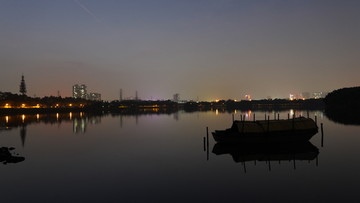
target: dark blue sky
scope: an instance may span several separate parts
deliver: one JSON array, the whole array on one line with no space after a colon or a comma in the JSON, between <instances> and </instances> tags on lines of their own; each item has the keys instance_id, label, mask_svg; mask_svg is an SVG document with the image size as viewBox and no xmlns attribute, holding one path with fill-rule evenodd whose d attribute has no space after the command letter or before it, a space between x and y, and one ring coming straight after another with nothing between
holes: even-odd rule
<instances>
[{"instance_id":1,"label":"dark blue sky","mask_svg":"<svg viewBox=\"0 0 360 203\"><path fill-rule=\"evenodd\" d=\"M304 1L240 0L127 0L65 0L59 1L37 0L0 0L0 66L2 71L0 78L0 91L18 92L21 74L25 75L29 95L45 96L57 94L58 89L62 96L71 96L71 85L79 83L87 84L89 92L99 92L107 100L117 99L121 87L125 97L134 96L136 89L142 99L169 99L175 93L180 93L181 98L207 100L222 98L242 99L246 93L257 99L272 97L286 98L291 93L295 94L303 92L328 91L344 87L359 85L360 65L360 1L302 0Z\"/></svg>"}]
</instances>

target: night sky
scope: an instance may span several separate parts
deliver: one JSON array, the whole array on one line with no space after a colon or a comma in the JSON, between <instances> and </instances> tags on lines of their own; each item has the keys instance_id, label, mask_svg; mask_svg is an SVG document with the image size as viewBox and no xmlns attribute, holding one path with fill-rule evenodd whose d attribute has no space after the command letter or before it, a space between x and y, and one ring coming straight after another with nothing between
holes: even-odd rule
<instances>
[{"instance_id":1,"label":"night sky","mask_svg":"<svg viewBox=\"0 0 360 203\"><path fill-rule=\"evenodd\" d=\"M244 99L244 94L250 94L253 99L274 98L287 98L290 93L295 94L306 92L330 91L344 87L359 86L360 66L360 0L322 0L176 0L63 0L59 1L41 0L0 0L0 91L19 93L19 86L22 74L24 74L29 96L57 96L59 90L61 96L71 96L71 89L73 84L87 84L89 92L100 92L104 100L118 99L120 87L123 92L123 97L134 97L137 90L140 99L171 99L173 94L178 93L182 99L206 100L223 99Z\"/></svg>"}]
</instances>

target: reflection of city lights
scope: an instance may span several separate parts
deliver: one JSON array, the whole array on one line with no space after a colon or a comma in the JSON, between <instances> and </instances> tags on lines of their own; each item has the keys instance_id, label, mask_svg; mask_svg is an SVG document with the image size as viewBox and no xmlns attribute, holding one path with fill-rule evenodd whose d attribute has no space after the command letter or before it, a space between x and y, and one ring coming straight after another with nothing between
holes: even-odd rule
<instances>
[{"instance_id":1,"label":"reflection of city lights","mask_svg":"<svg viewBox=\"0 0 360 203\"><path fill-rule=\"evenodd\" d=\"M80 117L84 116L83 115L83 112L80 112Z\"/></svg>"},{"instance_id":2,"label":"reflection of city lights","mask_svg":"<svg viewBox=\"0 0 360 203\"><path fill-rule=\"evenodd\" d=\"M26 117L25 116L23 113L22 118L22 122L24 122Z\"/></svg>"},{"instance_id":3,"label":"reflection of city lights","mask_svg":"<svg viewBox=\"0 0 360 203\"><path fill-rule=\"evenodd\" d=\"M69 115L69 119L72 120L72 112L70 112Z\"/></svg>"},{"instance_id":4,"label":"reflection of city lights","mask_svg":"<svg viewBox=\"0 0 360 203\"><path fill-rule=\"evenodd\" d=\"M234 113L235 115L237 112L235 108Z\"/></svg>"},{"instance_id":5,"label":"reflection of city lights","mask_svg":"<svg viewBox=\"0 0 360 203\"><path fill-rule=\"evenodd\" d=\"M292 108L289 113L291 118L292 117L296 114L295 113L293 109Z\"/></svg>"},{"instance_id":6,"label":"reflection of city lights","mask_svg":"<svg viewBox=\"0 0 360 203\"><path fill-rule=\"evenodd\" d=\"M247 114L246 112L246 117L249 119L251 116L251 112L252 114L251 110L248 110Z\"/></svg>"},{"instance_id":7,"label":"reflection of city lights","mask_svg":"<svg viewBox=\"0 0 360 203\"><path fill-rule=\"evenodd\" d=\"M9 116L7 116L5 118L7 124L9 121Z\"/></svg>"},{"instance_id":8,"label":"reflection of city lights","mask_svg":"<svg viewBox=\"0 0 360 203\"><path fill-rule=\"evenodd\" d=\"M56 113L56 117L58 121L59 118L59 113Z\"/></svg>"},{"instance_id":9,"label":"reflection of city lights","mask_svg":"<svg viewBox=\"0 0 360 203\"><path fill-rule=\"evenodd\" d=\"M215 114L218 115L219 114L218 109L216 109Z\"/></svg>"},{"instance_id":10,"label":"reflection of city lights","mask_svg":"<svg viewBox=\"0 0 360 203\"><path fill-rule=\"evenodd\" d=\"M36 114L37 121L39 121L39 116L40 118L39 114Z\"/></svg>"}]
</instances>

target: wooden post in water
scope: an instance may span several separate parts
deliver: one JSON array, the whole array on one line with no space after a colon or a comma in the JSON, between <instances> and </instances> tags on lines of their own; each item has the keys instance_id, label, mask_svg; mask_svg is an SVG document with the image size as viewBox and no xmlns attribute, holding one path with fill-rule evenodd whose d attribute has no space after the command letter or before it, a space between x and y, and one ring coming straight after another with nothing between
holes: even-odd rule
<instances>
[{"instance_id":1,"label":"wooden post in water","mask_svg":"<svg viewBox=\"0 0 360 203\"><path fill-rule=\"evenodd\" d=\"M323 131L323 123L321 123L321 147L323 147L324 134Z\"/></svg>"},{"instance_id":2,"label":"wooden post in water","mask_svg":"<svg viewBox=\"0 0 360 203\"><path fill-rule=\"evenodd\" d=\"M268 115L267 126L267 132L269 132L269 124L270 120Z\"/></svg>"},{"instance_id":3,"label":"wooden post in water","mask_svg":"<svg viewBox=\"0 0 360 203\"><path fill-rule=\"evenodd\" d=\"M295 155L294 154L293 164L294 168L294 170L296 170Z\"/></svg>"},{"instance_id":4,"label":"wooden post in water","mask_svg":"<svg viewBox=\"0 0 360 203\"><path fill-rule=\"evenodd\" d=\"M206 137L203 137L203 143L204 151L206 151Z\"/></svg>"},{"instance_id":5,"label":"wooden post in water","mask_svg":"<svg viewBox=\"0 0 360 203\"><path fill-rule=\"evenodd\" d=\"M207 160L209 160L209 138L208 131L208 127L206 127L206 131L207 135L206 134L207 140L207 147L206 145L207 153Z\"/></svg>"},{"instance_id":6,"label":"wooden post in water","mask_svg":"<svg viewBox=\"0 0 360 203\"><path fill-rule=\"evenodd\" d=\"M255 112L253 115L253 121L255 122L256 121L255 118Z\"/></svg>"},{"instance_id":7,"label":"wooden post in water","mask_svg":"<svg viewBox=\"0 0 360 203\"><path fill-rule=\"evenodd\" d=\"M294 124L295 118L295 114L293 115L292 124L292 129L295 130L295 122Z\"/></svg>"},{"instance_id":8,"label":"wooden post in water","mask_svg":"<svg viewBox=\"0 0 360 203\"><path fill-rule=\"evenodd\" d=\"M271 171L271 168L270 157L268 161L269 165L269 171Z\"/></svg>"},{"instance_id":9,"label":"wooden post in water","mask_svg":"<svg viewBox=\"0 0 360 203\"><path fill-rule=\"evenodd\" d=\"M277 115L277 120L279 120L279 112Z\"/></svg>"},{"instance_id":10,"label":"wooden post in water","mask_svg":"<svg viewBox=\"0 0 360 203\"><path fill-rule=\"evenodd\" d=\"M288 121L290 118L290 114L288 112Z\"/></svg>"},{"instance_id":11,"label":"wooden post in water","mask_svg":"<svg viewBox=\"0 0 360 203\"><path fill-rule=\"evenodd\" d=\"M242 114L240 114L240 121L242 121Z\"/></svg>"},{"instance_id":12,"label":"wooden post in water","mask_svg":"<svg viewBox=\"0 0 360 203\"><path fill-rule=\"evenodd\" d=\"M245 115L243 115L243 121L245 121Z\"/></svg>"},{"instance_id":13,"label":"wooden post in water","mask_svg":"<svg viewBox=\"0 0 360 203\"><path fill-rule=\"evenodd\" d=\"M244 173L246 173L246 164L245 163L247 162L243 162L244 168Z\"/></svg>"}]
</instances>

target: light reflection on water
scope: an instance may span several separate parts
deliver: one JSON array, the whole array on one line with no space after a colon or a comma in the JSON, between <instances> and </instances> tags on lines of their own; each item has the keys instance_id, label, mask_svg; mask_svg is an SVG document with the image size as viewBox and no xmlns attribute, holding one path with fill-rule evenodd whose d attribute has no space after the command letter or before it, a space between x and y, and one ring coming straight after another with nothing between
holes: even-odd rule
<instances>
[{"instance_id":1,"label":"light reflection on water","mask_svg":"<svg viewBox=\"0 0 360 203\"><path fill-rule=\"evenodd\" d=\"M278 116L284 119L291 115L317 117L317 121L324 124L324 147L321 147L321 137L318 133L311 140L309 148L316 147L319 153L304 151L304 147L300 148L300 152L305 152L299 158L290 153L280 153L281 157L263 159L258 157L263 155L251 147L245 152L256 158L243 162L228 153L217 155L211 152L215 146L214 140L210 137L209 142L209 158L204 150L203 139L206 135L206 126L211 130L230 128L233 114L220 110L206 112L201 112L166 114L124 115L117 114L89 115L82 113L39 115L0 116L0 140L3 146L14 146L16 153L27 158L21 163L0 165L2 200L6 202L23 202L28 201L49 202L121 202L189 202L242 201L279 202L349 201L359 200L357 194L357 184L360 180L358 173L360 166L358 162L360 138L360 126L346 126L329 121L322 112L293 111L271 112L237 111L234 115L234 120L244 116L248 120L264 118L268 116L272 119ZM234 153L245 153L241 150Z\"/></svg>"}]
</instances>

